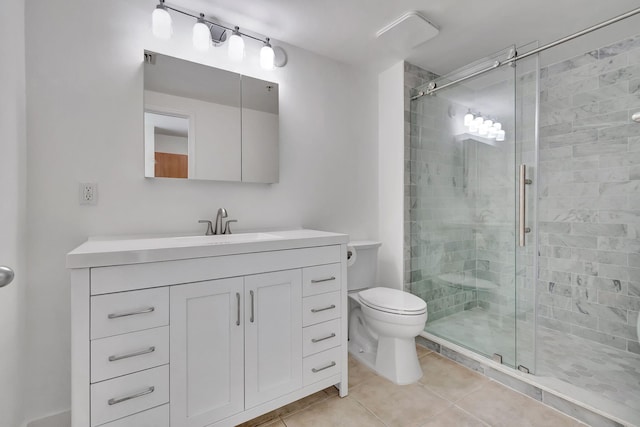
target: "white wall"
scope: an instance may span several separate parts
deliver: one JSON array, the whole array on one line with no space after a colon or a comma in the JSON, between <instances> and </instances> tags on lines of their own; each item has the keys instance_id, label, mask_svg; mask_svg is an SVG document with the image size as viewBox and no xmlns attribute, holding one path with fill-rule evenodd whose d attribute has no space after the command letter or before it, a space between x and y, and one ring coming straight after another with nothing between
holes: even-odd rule
<instances>
[{"instance_id":1,"label":"white wall","mask_svg":"<svg viewBox=\"0 0 640 427\"><path fill-rule=\"evenodd\" d=\"M379 238L382 243L379 253L378 274L378 282L385 286L403 290L404 189L404 62L401 61L380 74L378 78L378 134L379 168L378 181L379 205L378 209L379 221Z\"/></svg>"},{"instance_id":2,"label":"white wall","mask_svg":"<svg viewBox=\"0 0 640 427\"><path fill-rule=\"evenodd\" d=\"M343 64L285 45L290 60L287 67L270 72L259 70L257 63L258 44L247 41L248 51L244 65L230 64L221 48L207 54L195 53L190 44L192 21L175 16L175 38L168 43L150 39L150 15L157 1L112 0L108 2L69 0L62 2L28 2L27 7L27 49L29 256L29 419L33 419L69 409L70 362L69 274L65 268L65 254L93 234L204 232L196 220L213 217L218 207L226 206L231 218L238 218L237 230L264 227L305 227L346 232L359 239L377 237L377 162L375 122L376 79ZM144 48L209 64L280 83L280 184L264 185L144 178L143 143L142 53ZM99 206L78 206L78 182L98 182Z\"/></svg>"},{"instance_id":3,"label":"white wall","mask_svg":"<svg viewBox=\"0 0 640 427\"><path fill-rule=\"evenodd\" d=\"M25 166L26 155L25 144L25 79L24 68L25 64L24 39L24 0L9 0L3 2L0 17L0 158L2 162L0 166L0 193L2 197L0 212L0 265L9 265L17 274L12 284L0 289L0 426L19 427L24 419L23 390L25 338L26 280L24 233L26 171Z\"/></svg>"}]
</instances>

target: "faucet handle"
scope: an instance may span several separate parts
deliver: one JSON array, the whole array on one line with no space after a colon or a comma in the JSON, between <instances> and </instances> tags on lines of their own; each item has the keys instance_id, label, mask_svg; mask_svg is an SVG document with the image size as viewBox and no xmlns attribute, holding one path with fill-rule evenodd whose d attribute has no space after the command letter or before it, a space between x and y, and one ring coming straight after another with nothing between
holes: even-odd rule
<instances>
[{"instance_id":1,"label":"faucet handle","mask_svg":"<svg viewBox=\"0 0 640 427\"><path fill-rule=\"evenodd\" d=\"M230 227L230 223L236 223L239 221L234 219L232 220L227 220L225 223L224 229L222 234L232 234L231 228Z\"/></svg>"},{"instance_id":2,"label":"faucet handle","mask_svg":"<svg viewBox=\"0 0 640 427\"><path fill-rule=\"evenodd\" d=\"M197 222L202 223L207 223L207 229L205 235L212 235L214 234L213 229L212 221L206 220L200 220Z\"/></svg>"}]
</instances>

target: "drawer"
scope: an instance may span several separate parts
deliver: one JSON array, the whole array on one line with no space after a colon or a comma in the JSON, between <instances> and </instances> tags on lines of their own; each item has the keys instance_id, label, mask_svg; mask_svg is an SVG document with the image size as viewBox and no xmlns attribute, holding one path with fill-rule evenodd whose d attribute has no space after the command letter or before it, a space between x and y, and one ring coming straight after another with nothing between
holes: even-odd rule
<instances>
[{"instance_id":1,"label":"drawer","mask_svg":"<svg viewBox=\"0 0 640 427\"><path fill-rule=\"evenodd\" d=\"M342 347L336 347L325 351L312 355L303 359L303 386L306 386L338 374L341 372L341 355Z\"/></svg>"},{"instance_id":2,"label":"drawer","mask_svg":"<svg viewBox=\"0 0 640 427\"><path fill-rule=\"evenodd\" d=\"M102 427L170 427L170 418L169 405L166 404L161 406L120 419L103 425Z\"/></svg>"},{"instance_id":3,"label":"drawer","mask_svg":"<svg viewBox=\"0 0 640 427\"><path fill-rule=\"evenodd\" d=\"M91 385L91 426L96 426L167 403L169 399L169 365L159 367Z\"/></svg>"},{"instance_id":4,"label":"drawer","mask_svg":"<svg viewBox=\"0 0 640 427\"><path fill-rule=\"evenodd\" d=\"M169 326L157 328L100 339L91 341L91 382L93 383L135 372L169 363Z\"/></svg>"},{"instance_id":5,"label":"drawer","mask_svg":"<svg viewBox=\"0 0 640 427\"><path fill-rule=\"evenodd\" d=\"M341 285L341 264L339 263L303 268L303 297L336 291L340 289Z\"/></svg>"},{"instance_id":6,"label":"drawer","mask_svg":"<svg viewBox=\"0 0 640 427\"><path fill-rule=\"evenodd\" d=\"M163 326L168 325L169 321L169 289L165 287L138 291L125 292L91 297L91 339L94 339Z\"/></svg>"},{"instance_id":7,"label":"drawer","mask_svg":"<svg viewBox=\"0 0 640 427\"><path fill-rule=\"evenodd\" d=\"M323 351L341 344L341 319L340 318L321 323L303 328L303 357L305 357Z\"/></svg>"},{"instance_id":8,"label":"drawer","mask_svg":"<svg viewBox=\"0 0 640 427\"><path fill-rule=\"evenodd\" d=\"M341 292L332 292L303 298L303 326L307 326L337 318L341 316Z\"/></svg>"}]
</instances>

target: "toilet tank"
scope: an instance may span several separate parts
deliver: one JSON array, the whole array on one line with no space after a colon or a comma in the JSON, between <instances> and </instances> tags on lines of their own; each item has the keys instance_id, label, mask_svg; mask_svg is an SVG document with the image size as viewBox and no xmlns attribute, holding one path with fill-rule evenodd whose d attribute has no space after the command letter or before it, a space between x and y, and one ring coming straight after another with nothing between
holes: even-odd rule
<instances>
[{"instance_id":1,"label":"toilet tank","mask_svg":"<svg viewBox=\"0 0 640 427\"><path fill-rule=\"evenodd\" d=\"M353 241L348 244L348 250L355 249L355 260L352 265L349 265L347 269L348 291L372 287L376 285L378 250L381 245L381 242L371 241Z\"/></svg>"}]
</instances>

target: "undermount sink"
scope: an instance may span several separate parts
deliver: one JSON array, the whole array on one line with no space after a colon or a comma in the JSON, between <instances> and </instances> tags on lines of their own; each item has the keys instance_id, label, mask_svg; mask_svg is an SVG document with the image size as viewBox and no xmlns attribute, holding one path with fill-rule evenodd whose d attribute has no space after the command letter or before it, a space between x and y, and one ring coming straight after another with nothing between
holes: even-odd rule
<instances>
[{"instance_id":1,"label":"undermount sink","mask_svg":"<svg viewBox=\"0 0 640 427\"><path fill-rule=\"evenodd\" d=\"M214 235L204 236L184 236L174 237L167 239L176 243L181 244L217 245L222 244L255 242L260 241L281 239L282 237L275 234L265 233L239 233L235 234Z\"/></svg>"}]
</instances>

